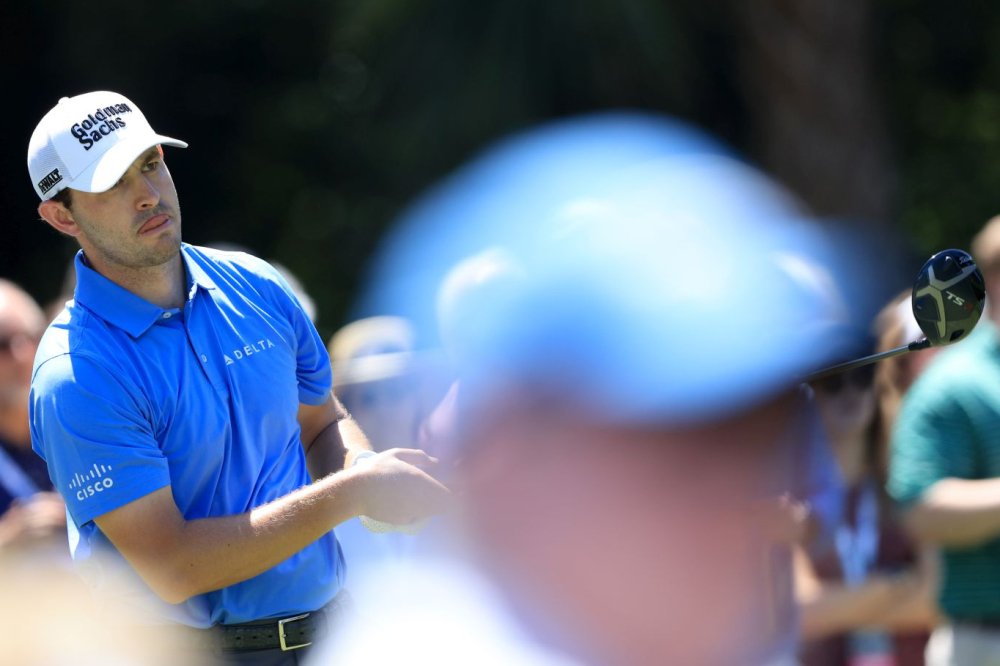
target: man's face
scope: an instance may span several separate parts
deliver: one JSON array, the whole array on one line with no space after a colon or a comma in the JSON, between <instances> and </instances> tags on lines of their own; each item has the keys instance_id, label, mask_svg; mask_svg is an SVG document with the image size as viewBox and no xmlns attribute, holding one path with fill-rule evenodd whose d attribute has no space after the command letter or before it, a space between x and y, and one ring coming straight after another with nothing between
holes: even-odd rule
<instances>
[{"instance_id":1,"label":"man's face","mask_svg":"<svg viewBox=\"0 0 1000 666\"><path fill-rule=\"evenodd\" d=\"M26 403L30 385L32 364L38 341L44 328L45 323L40 309L27 295L6 285L0 285L0 409Z\"/></svg>"},{"instance_id":2,"label":"man's face","mask_svg":"<svg viewBox=\"0 0 1000 666\"><path fill-rule=\"evenodd\" d=\"M790 418L789 398L784 397L754 412L716 426L663 433L596 424L584 415L532 404L531 398L495 401L481 418L470 420L464 432L467 453L458 487L464 498L462 516L481 562L541 635L554 636L579 650L615 663L736 663L719 657L744 646L738 636L763 612L756 586L770 564L747 510L762 478L767 478L773 444ZM699 619L713 617L709 625Z\"/></svg>"},{"instance_id":3,"label":"man's face","mask_svg":"<svg viewBox=\"0 0 1000 666\"><path fill-rule=\"evenodd\" d=\"M877 404L874 386L874 364L839 374L814 383L815 396L826 431L830 435L835 447L845 442L853 446L858 444L857 438L869 429L874 418Z\"/></svg>"},{"instance_id":4,"label":"man's face","mask_svg":"<svg viewBox=\"0 0 1000 666\"><path fill-rule=\"evenodd\" d=\"M78 239L87 257L98 270L109 268L141 269L161 265L178 255L181 239L181 219L176 189L158 148L154 147L148 150L133 163L115 186L103 193L73 192L70 212L80 231Z\"/></svg>"}]
</instances>

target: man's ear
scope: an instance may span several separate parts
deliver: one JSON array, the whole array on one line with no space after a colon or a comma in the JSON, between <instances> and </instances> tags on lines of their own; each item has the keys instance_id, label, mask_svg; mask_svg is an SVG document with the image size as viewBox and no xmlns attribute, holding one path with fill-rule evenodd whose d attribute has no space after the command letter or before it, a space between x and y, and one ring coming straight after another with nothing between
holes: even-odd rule
<instances>
[{"instance_id":1,"label":"man's ear","mask_svg":"<svg viewBox=\"0 0 1000 666\"><path fill-rule=\"evenodd\" d=\"M38 208L39 215L49 224L58 231L72 237L78 236L82 231L75 221L71 212L64 204L53 200L46 200L41 203Z\"/></svg>"}]
</instances>

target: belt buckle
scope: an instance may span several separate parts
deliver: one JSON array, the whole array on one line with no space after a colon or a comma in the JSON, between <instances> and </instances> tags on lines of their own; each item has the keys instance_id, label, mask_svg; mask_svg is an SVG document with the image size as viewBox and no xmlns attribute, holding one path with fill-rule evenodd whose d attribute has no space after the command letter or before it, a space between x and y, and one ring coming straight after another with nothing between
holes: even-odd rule
<instances>
[{"instance_id":1,"label":"belt buckle","mask_svg":"<svg viewBox=\"0 0 1000 666\"><path fill-rule=\"evenodd\" d=\"M294 645L289 645L286 643L285 624L303 619L308 617L312 613L305 613L296 616L283 619L278 621L278 630L280 647L282 651L288 651L311 645L311 642Z\"/></svg>"}]
</instances>

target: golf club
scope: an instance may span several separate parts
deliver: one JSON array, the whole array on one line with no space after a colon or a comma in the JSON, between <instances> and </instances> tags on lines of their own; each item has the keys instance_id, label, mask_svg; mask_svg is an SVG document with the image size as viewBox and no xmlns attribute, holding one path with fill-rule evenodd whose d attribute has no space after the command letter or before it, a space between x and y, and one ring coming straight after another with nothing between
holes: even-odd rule
<instances>
[{"instance_id":1,"label":"golf club","mask_svg":"<svg viewBox=\"0 0 1000 666\"><path fill-rule=\"evenodd\" d=\"M881 360L913 351L952 344L966 337L976 325L982 313L985 302L985 287L984 280L971 255L961 250L949 249L937 253L926 262L918 274L912 290L912 308L915 319L926 337L912 342L904 346L835 365L816 372L808 376L804 381L811 382L824 377L870 364Z\"/></svg>"}]
</instances>

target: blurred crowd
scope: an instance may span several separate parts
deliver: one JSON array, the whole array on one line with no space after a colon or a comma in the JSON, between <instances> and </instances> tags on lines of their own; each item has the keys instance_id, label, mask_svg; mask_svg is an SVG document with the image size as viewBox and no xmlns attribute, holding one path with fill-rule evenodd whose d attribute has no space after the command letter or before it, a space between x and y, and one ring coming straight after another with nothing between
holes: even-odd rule
<instances>
[{"instance_id":1,"label":"blurred crowd","mask_svg":"<svg viewBox=\"0 0 1000 666\"><path fill-rule=\"evenodd\" d=\"M392 309L348 323L328 340L336 393L377 449L422 448L436 457L461 500L453 514L435 520L417 536L371 533L355 519L336 528L358 609L358 625L311 663L460 663L773 664L891 666L1000 663L1000 429L1000 313L987 311L975 334L949 349L916 351L805 384L801 378L820 365L897 348L921 337L907 290L885 304L871 324L844 316L836 261L819 270L812 264L815 230L788 195L748 168L723 155L652 165L636 140L627 159L593 144L579 150L567 140L551 165L540 152L529 157L546 172L583 162L594 170L562 191L523 172L511 180L488 159L471 180L489 183L489 196L456 204L446 192L419 216L460 221L428 231L418 248L454 239L460 224L494 214L497 200L520 213L518 233L482 234L441 260L423 300L428 318L401 316ZM67 550L65 508L30 440L28 403L33 357L47 317L20 285L0 280L0 590L26 590L45 622L92 622L71 635L72 649L106 650L106 616L54 611L97 604L72 574ZM1000 220L992 220L971 244L991 298L1000 297ZM17 663L57 663L71 649L40 638ZM390 252L387 285L409 284L413 265ZM4 604L0 616L13 623L25 610ZM708 154L688 135L682 154ZM779 214L801 226L771 226ZM468 181L451 183L468 196Z\"/></svg>"}]
</instances>

